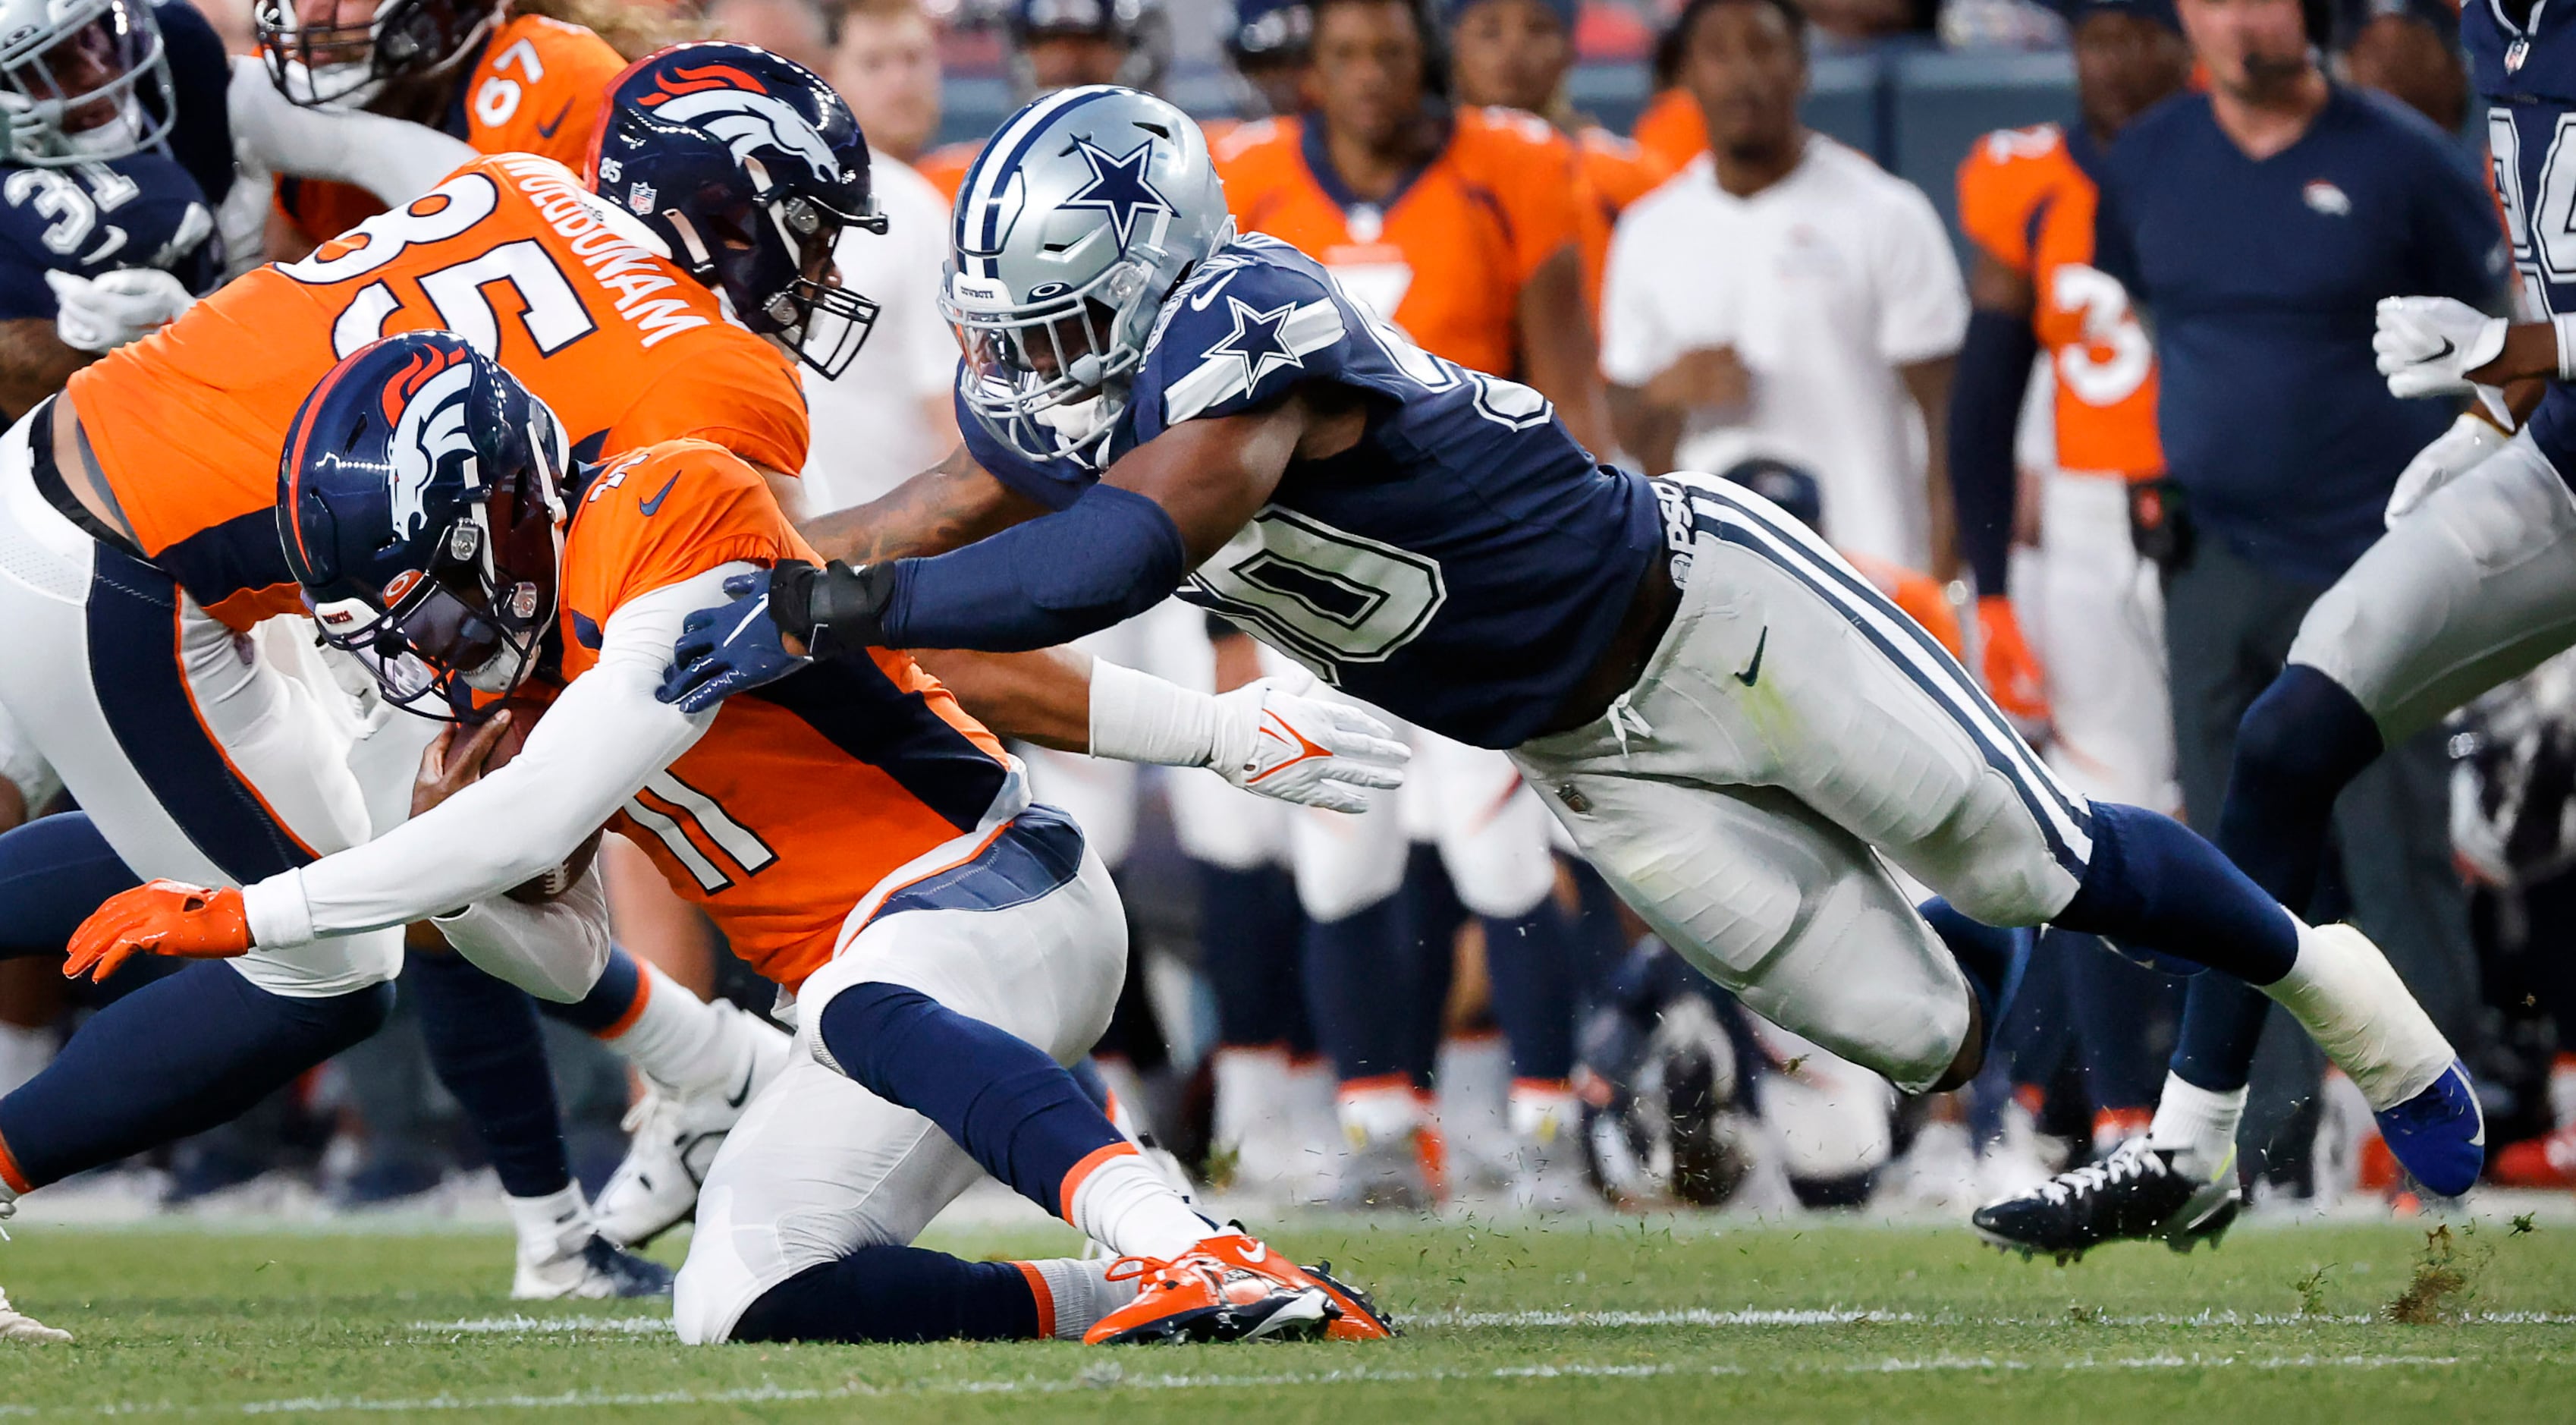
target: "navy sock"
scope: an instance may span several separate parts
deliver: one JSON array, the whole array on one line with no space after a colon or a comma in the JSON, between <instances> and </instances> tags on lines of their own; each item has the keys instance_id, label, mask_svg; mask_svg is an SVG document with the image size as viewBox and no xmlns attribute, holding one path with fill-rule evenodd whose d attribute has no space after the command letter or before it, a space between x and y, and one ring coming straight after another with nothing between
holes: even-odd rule
<instances>
[{"instance_id":1,"label":"navy sock","mask_svg":"<svg viewBox=\"0 0 2576 1425\"><path fill-rule=\"evenodd\" d=\"M79 925L108 898L141 884L97 831L86 813L76 812L36 819L0 835L0 959L29 955L61 955Z\"/></svg>"},{"instance_id":2,"label":"navy sock","mask_svg":"<svg viewBox=\"0 0 2576 1425\"><path fill-rule=\"evenodd\" d=\"M853 1343L1036 1339L1041 1320L1034 1289L1021 1269L1013 1262L972 1262L910 1246L881 1245L862 1248L841 1259L812 1267L769 1289L743 1313L728 1336L734 1342L825 1341Z\"/></svg>"},{"instance_id":3,"label":"navy sock","mask_svg":"<svg viewBox=\"0 0 2576 1425\"><path fill-rule=\"evenodd\" d=\"M2213 846L2168 817L2132 806L2103 802L2093 806L2093 853L2074 899L2052 922L2060 928L2097 934L2119 942L2125 951L2204 965L2255 984L2272 984L2288 972L2297 955L2296 921Z\"/></svg>"},{"instance_id":4,"label":"navy sock","mask_svg":"<svg viewBox=\"0 0 2576 1425\"><path fill-rule=\"evenodd\" d=\"M406 974L433 1069L479 1138L505 1192L514 1197L538 1197L561 1191L572 1179L552 1076L531 995L478 969L453 951L406 954Z\"/></svg>"},{"instance_id":5,"label":"navy sock","mask_svg":"<svg viewBox=\"0 0 2576 1425\"><path fill-rule=\"evenodd\" d=\"M373 1034L384 1022L395 996L390 983L328 998L289 998L258 989L228 964L202 961L135 991L90 1018L44 1071L0 1101L0 1164L13 1160L26 1186L38 1186L229 1121L306 1070Z\"/></svg>"},{"instance_id":6,"label":"navy sock","mask_svg":"<svg viewBox=\"0 0 2576 1425\"><path fill-rule=\"evenodd\" d=\"M2182 996L2182 983L2122 956L2099 938L2050 929L2046 934L2048 953L2066 966L2069 1007L2091 1102L2096 1112L2151 1109L2160 1095L2163 1064L2162 1046L2173 1039ZM2225 976L2195 976L2192 984L2220 984L2266 1002L2259 992Z\"/></svg>"},{"instance_id":7,"label":"navy sock","mask_svg":"<svg viewBox=\"0 0 2576 1425\"><path fill-rule=\"evenodd\" d=\"M1413 1076L1419 1052L1415 1007L1421 991L1418 948L1412 935L1404 897L1399 894L1336 921L1306 923L1302 958L1306 993L1319 1046L1330 1059L1337 1077L1346 1082L1398 1074Z\"/></svg>"},{"instance_id":8,"label":"navy sock","mask_svg":"<svg viewBox=\"0 0 2576 1425\"><path fill-rule=\"evenodd\" d=\"M817 1027L822 1043L842 1071L869 1091L931 1119L991 1174L1054 1214L1063 1215L1062 1187L1074 1168L1093 1152L1125 1141L1067 1071L1042 1050L992 1025L949 1010L918 990L871 981L841 991L825 1006Z\"/></svg>"},{"instance_id":9,"label":"navy sock","mask_svg":"<svg viewBox=\"0 0 2576 1425\"><path fill-rule=\"evenodd\" d=\"M1220 1044L1249 1047L1289 1043L1298 1037L1303 1017L1299 979L1299 944L1303 926L1291 875L1283 867L1263 866L1246 871L1194 862L1201 893L1201 961L1215 1005Z\"/></svg>"},{"instance_id":10,"label":"navy sock","mask_svg":"<svg viewBox=\"0 0 2576 1425\"><path fill-rule=\"evenodd\" d=\"M1567 920L1552 899L1543 901L1529 915L1511 920L1490 917L1482 919L1494 1012L1510 1046L1515 1078L1553 1082L1569 1079L1573 1066L1575 967Z\"/></svg>"},{"instance_id":11,"label":"navy sock","mask_svg":"<svg viewBox=\"0 0 2576 1425\"><path fill-rule=\"evenodd\" d=\"M1989 1042L2009 1015L2029 961L2034 938L2032 931L1996 928L1974 920L1953 908L1943 897L1933 897L1916 908L1946 944L1968 980L1980 1003L1983 1028Z\"/></svg>"},{"instance_id":12,"label":"navy sock","mask_svg":"<svg viewBox=\"0 0 2576 1425\"><path fill-rule=\"evenodd\" d=\"M612 944L606 967L596 983L582 999L573 1003L539 1002L537 1008L548 1016L594 1036L615 1028L634 1012L641 988L642 968L628 952Z\"/></svg>"},{"instance_id":13,"label":"navy sock","mask_svg":"<svg viewBox=\"0 0 2576 1425\"><path fill-rule=\"evenodd\" d=\"M1434 846L1416 842L1411 849L1405 883L1398 895L1408 904L1408 932L1403 951L1409 958L1408 1022L1402 1067L1418 1090L1433 1087L1446 1026L1448 996L1454 979L1456 940L1469 916Z\"/></svg>"}]
</instances>

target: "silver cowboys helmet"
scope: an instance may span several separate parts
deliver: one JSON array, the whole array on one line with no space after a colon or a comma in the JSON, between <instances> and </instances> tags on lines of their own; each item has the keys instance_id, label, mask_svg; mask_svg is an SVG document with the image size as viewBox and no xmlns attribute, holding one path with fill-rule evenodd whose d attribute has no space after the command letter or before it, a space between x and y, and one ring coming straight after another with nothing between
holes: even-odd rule
<instances>
[{"instance_id":1,"label":"silver cowboys helmet","mask_svg":"<svg viewBox=\"0 0 2576 1425\"><path fill-rule=\"evenodd\" d=\"M7 161L39 166L64 166L121 157L162 143L174 123L176 104L164 41L148 0L0 0L0 127Z\"/></svg>"},{"instance_id":2,"label":"silver cowboys helmet","mask_svg":"<svg viewBox=\"0 0 2576 1425\"><path fill-rule=\"evenodd\" d=\"M1233 240L1234 226L1202 132L1183 111L1151 95L1113 85L1059 91L1029 104L1004 123L967 173L956 202L941 305L965 352L961 387L970 410L995 437L1036 460L1064 455L1100 438L1116 419L1164 303L1191 269Z\"/></svg>"}]
</instances>

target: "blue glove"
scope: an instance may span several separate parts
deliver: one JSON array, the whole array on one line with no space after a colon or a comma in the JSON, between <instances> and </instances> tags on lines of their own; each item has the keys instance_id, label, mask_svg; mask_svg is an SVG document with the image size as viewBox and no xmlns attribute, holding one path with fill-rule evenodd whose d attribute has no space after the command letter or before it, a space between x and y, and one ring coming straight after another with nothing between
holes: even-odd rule
<instances>
[{"instance_id":1,"label":"blue glove","mask_svg":"<svg viewBox=\"0 0 2576 1425\"><path fill-rule=\"evenodd\" d=\"M689 614L674 648L674 663L656 693L659 701L679 704L684 712L697 713L712 707L730 695L768 684L807 665L811 660L785 651L779 625L771 616L771 572L757 571L729 577L722 586L732 602Z\"/></svg>"}]
</instances>

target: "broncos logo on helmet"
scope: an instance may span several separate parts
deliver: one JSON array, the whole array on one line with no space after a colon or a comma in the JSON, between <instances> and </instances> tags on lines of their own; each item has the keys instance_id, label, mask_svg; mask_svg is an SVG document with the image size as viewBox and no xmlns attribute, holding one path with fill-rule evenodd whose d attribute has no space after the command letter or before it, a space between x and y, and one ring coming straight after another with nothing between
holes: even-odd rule
<instances>
[{"instance_id":1,"label":"broncos logo on helmet","mask_svg":"<svg viewBox=\"0 0 2576 1425\"><path fill-rule=\"evenodd\" d=\"M840 286L833 253L845 228L886 231L872 195L867 146L847 105L828 84L801 66L753 46L709 43L673 46L637 62L615 80L590 164L595 192L634 213L663 240L673 261L728 296L736 317L752 330L772 338L829 378L843 371L874 323L878 304Z\"/></svg>"},{"instance_id":2,"label":"broncos logo on helmet","mask_svg":"<svg viewBox=\"0 0 2576 1425\"><path fill-rule=\"evenodd\" d=\"M399 540L420 535L429 518L429 493L435 479L462 459L462 486L471 493L481 485L468 406L475 371L458 354L431 349L418 354L414 365L385 387L383 402L386 416L393 423L391 504L392 534Z\"/></svg>"}]
</instances>

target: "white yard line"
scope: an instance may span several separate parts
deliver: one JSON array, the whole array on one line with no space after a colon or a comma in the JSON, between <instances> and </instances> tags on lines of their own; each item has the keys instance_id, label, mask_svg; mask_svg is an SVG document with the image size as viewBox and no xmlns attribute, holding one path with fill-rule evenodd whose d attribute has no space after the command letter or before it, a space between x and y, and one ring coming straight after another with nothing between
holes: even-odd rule
<instances>
[{"instance_id":1,"label":"white yard line","mask_svg":"<svg viewBox=\"0 0 2576 1425\"><path fill-rule=\"evenodd\" d=\"M2463 1363L2455 1356L2347 1354L2256 1357L2192 1353L2041 1362L1986 1356L1895 1357L1843 1365L1754 1368L1731 1364L1689 1365L1564 1362L1479 1370L1358 1368L1313 1372L1175 1374L1127 1372L1117 1360L1101 1360L1074 1377L932 1380L883 1386L855 1383L829 1389L762 1386L710 1391L621 1392L571 1391L552 1394L450 1395L386 1399L361 1396L314 1396L196 1405L167 1401L131 1401L55 1408L0 1404L0 1416L79 1415L262 1415L334 1412L369 1413L628 1408L805 1402L952 1395L1047 1395L1099 1390L1219 1390L1548 1379L1722 1378L1767 1375L1856 1375L1969 1372L2132 1372L2178 1370L2360 1370L2443 1368Z\"/></svg>"}]
</instances>

